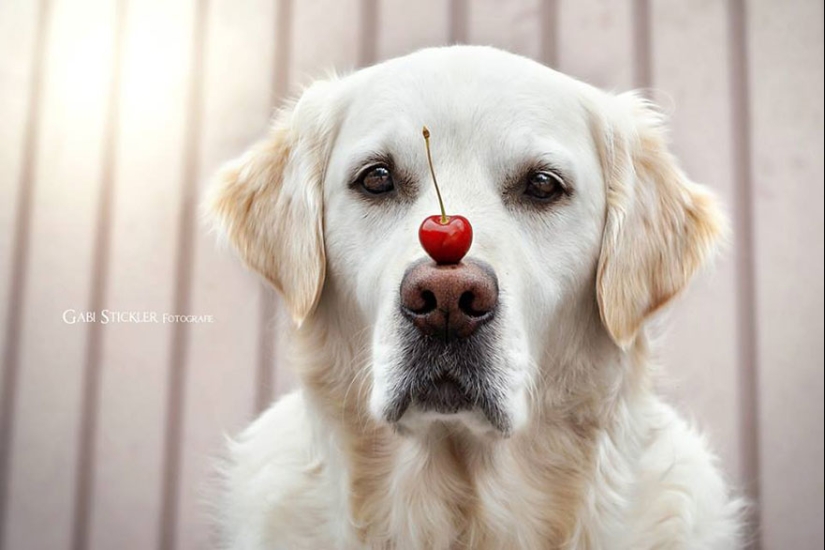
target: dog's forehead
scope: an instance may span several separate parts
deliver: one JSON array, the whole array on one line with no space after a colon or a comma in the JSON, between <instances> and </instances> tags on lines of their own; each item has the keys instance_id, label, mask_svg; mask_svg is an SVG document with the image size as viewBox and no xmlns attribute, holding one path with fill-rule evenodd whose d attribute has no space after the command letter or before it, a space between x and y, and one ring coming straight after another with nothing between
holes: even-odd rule
<instances>
[{"instance_id":1,"label":"dog's forehead","mask_svg":"<svg viewBox=\"0 0 825 550\"><path fill-rule=\"evenodd\" d=\"M388 61L352 75L350 85L351 94L346 121L360 133L367 128L376 130L385 127L405 127L416 132L425 124L435 132L449 133L452 138L463 140L481 137L495 140L495 136L519 131L542 132L552 135L565 135L568 140L575 134L585 135L588 131L583 100L591 95L590 87L529 59L489 47L462 47L432 48Z\"/></svg>"}]
</instances>

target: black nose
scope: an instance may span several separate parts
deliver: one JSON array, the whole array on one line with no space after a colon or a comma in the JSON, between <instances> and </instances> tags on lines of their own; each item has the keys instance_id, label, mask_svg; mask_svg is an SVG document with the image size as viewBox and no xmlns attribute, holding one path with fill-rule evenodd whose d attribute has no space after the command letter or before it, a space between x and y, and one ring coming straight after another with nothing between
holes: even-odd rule
<instances>
[{"instance_id":1,"label":"black nose","mask_svg":"<svg viewBox=\"0 0 825 550\"><path fill-rule=\"evenodd\" d=\"M401 308L403 315L413 323L421 333L447 341L460 338L466 338L493 317L498 303L498 284L494 271L488 265L469 260L458 264L440 265L430 261L422 261L408 269L401 283Z\"/></svg>"}]
</instances>

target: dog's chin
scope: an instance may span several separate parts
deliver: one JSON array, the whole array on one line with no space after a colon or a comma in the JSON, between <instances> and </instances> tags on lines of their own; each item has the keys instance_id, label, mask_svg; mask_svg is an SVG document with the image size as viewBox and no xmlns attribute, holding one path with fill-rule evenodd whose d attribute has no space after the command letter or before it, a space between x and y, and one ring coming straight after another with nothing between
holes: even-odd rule
<instances>
[{"instance_id":1,"label":"dog's chin","mask_svg":"<svg viewBox=\"0 0 825 550\"><path fill-rule=\"evenodd\" d=\"M500 439L509 437L510 431L508 424L494 425L480 409L470 409L449 413L443 413L433 410L425 410L416 405L411 405L398 421L392 424L400 436L425 436L438 429L446 429L450 431L467 433L480 439Z\"/></svg>"},{"instance_id":2,"label":"dog's chin","mask_svg":"<svg viewBox=\"0 0 825 550\"><path fill-rule=\"evenodd\" d=\"M435 426L463 427L477 435L503 437L510 435L512 424L508 415L500 405L500 400L477 386L469 388L466 383L447 375L442 375L437 378L408 384L407 388L397 390L388 406L384 410L384 419L396 427L399 433L406 434L425 432Z\"/></svg>"}]
</instances>

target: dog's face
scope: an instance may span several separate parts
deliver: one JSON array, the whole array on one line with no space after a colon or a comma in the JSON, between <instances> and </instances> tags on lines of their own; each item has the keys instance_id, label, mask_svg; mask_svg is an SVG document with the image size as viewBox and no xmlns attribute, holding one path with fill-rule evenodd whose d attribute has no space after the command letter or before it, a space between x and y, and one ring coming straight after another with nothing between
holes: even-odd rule
<instances>
[{"instance_id":1,"label":"dog's face","mask_svg":"<svg viewBox=\"0 0 825 550\"><path fill-rule=\"evenodd\" d=\"M469 409L497 429L505 432L525 421L527 410L527 392L549 337L567 323L564 305L592 288L604 221L605 194L598 156L575 82L523 59L497 55L443 55L436 51L388 63L361 76L331 153L324 190L326 251L329 268L344 293L351 294L372 330L372 379L371 408L374 414L407 426L423 419L437 419ZM422 132L425 123L431 131L434 168L449 212L466 216L474 226L474 243L461 266L435 268L418 241L418 228L425 217L438 211L436 192L429 173ZM462 414L471 423L477 415Z\"/></svg>"},{"instance_id":2,"label":"dog's face","mask_svg":"<svg viewBox=\"0 0 825 550\"><path fill-rule=\"evenodd\" d=\"M508 434L529 422L547 368L562 369L573 353L582 353L601 338L622 349L631 344L645 319L681 289L707 254L721 227L711 198L677 170L663 144L655 114L636 96L610 96L523 58L487 48L461 47L427 50L309 88L294 108L281 117L270 138L225 171L212 204L247 262L280 289L297 323L314 315L320 299L353 339L368 332L367 374L371 381L369 408L372 416L409 430L424 430L433 422L460 422L476 433ZM430 127L434 165L448 213L465 215L473 225L474 243L461 265L438 266L427 257L417 238L422 219L439 211L420 129Z\"/></svg>"}]
</instances>

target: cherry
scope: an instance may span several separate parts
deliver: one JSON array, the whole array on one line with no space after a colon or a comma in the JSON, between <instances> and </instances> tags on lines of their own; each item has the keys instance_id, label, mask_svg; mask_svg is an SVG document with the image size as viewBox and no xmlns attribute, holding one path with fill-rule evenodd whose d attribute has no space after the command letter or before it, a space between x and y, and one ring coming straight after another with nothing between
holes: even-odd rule
<instances>
[{"instance_id":1,"label":"cherry","mask_svg":"<svg viewBox=\"0 0 825 550\"><path fill-rule=\"evenodd\" d=\"M439 264L450 264L459 263L471 246L473 233L471 225L465 217L457 215L447 217L447 222L443 224L441 215L437 214L425 218L419 229L419 241L429 256Z\"/></svg>"},{"instance_id":2,"label":"cherry","mask_svg":"<svg viewBox=\"0 0 825 550\"><path fill-rule=\"evenodd\" d=\"M441 213L425 218L419 229L419 239L422 246L429 256L439 264L458 264L468 251L472 243L473 233L471 224L465 217L458 215L447 216L434 172L429 142L430 132L425 126L422 131L425 142L429 167L436 190Z\"/></svg>"}]
</instances>

